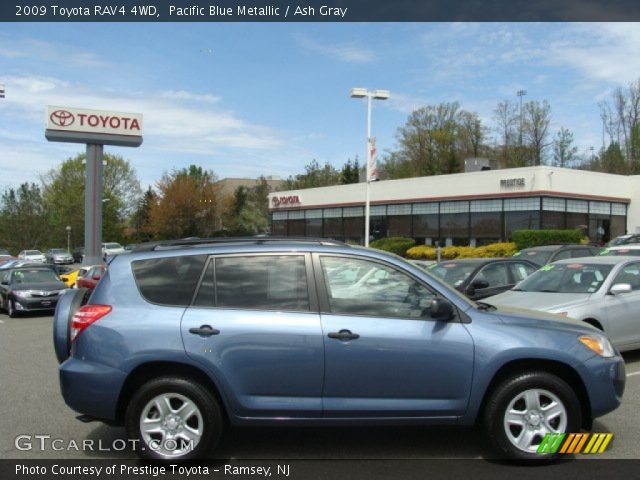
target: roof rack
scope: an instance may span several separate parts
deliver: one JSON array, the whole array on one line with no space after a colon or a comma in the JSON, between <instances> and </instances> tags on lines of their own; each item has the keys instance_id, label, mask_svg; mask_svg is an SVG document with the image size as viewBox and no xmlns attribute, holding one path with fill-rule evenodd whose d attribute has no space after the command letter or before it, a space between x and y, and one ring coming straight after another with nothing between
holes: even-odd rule
<instances>
[{"instance_id":1,"label":"roof rack","mask_svg":"<svg viewBox=\"0 0 640 480\"><path fill-rule=\"evenodd\" d=\"M197 238L193 237L182 239L148 242L136 245L131 252L138 252L162 250L181 248L220 245L246 244L261 245L266 244L289 243L299 243L323 245L348 246L343 242L331 239L324 238L291 236L289 237L280 236L272 237L263 236L265 237L227 237Z\"/></svg>"}]
</instances>

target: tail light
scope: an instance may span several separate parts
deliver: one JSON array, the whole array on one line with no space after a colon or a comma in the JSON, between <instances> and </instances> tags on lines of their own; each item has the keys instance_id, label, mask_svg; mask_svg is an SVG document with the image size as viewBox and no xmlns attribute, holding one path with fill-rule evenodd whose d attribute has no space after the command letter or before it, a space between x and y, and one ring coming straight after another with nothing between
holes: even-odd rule
<instances>
[{"instance_id":1,"label":"tail light","mask_svg":"<svg viewBox=\"0 0 640 480\"><path fill-rule=\"evenodd\" d=\"M108 305L84 305L74 314L71 321L70 338L72 342L79 336L82 331L99 319L111 312L112 307Z\"/></svg>"}]
</instances>

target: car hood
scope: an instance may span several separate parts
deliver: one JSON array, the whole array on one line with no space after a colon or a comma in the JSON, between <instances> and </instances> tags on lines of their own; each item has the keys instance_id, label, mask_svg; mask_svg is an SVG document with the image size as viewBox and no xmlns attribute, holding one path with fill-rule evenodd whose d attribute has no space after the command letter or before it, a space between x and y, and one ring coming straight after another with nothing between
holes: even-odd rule
<instances>
[{"instance_id":1,"label":"car hood","mask_svg":"<svg viewBox=\"0 0 640 480\"><path fill-rule=\"evenodd\" d=\"M61 282L44 282L46 283L41 283L21 284L12 286L11 289L13 291L30 290L45 291L62 290L67 288L65 284Z\"/></svg>"},{"instance_id":2,"label":"car hood","mask_svg":"<svg viewBox=\"0 0 640 480\"><path fill-rule=\"evenodd\" d=\"M497 306L505 306L516 307L541 311L553 311L571 307L584 303L589 300L592 294L587 293L583 294L567 293L537 292L526 292L510 290L500 294L484 299L484 302Z\"/></svg>"},{"instance_id":3,"label":"car hood","mask_svg":"<svg viewBox=\"0 0 640 480\"><path fill-rule=\"evenodd\" d=\"M540 311L536 311L529 309L505 306L497 306L493 314L497 314L505 324L560 331L573 333L577 335L591 334L596 333L602 334L603 332L588 324L571 318Z\"/></svg>"}]
</instances>

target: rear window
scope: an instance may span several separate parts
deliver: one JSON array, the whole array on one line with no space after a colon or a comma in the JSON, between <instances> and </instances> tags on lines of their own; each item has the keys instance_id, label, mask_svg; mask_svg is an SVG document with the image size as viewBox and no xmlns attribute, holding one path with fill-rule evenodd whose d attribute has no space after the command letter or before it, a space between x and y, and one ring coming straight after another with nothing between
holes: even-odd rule
<instances>
[{"instance_id":1,"label":"rear window","mask_svg":"<svg viewBox=\"0 0 640 480\"><path fill-rule=\"evenodd\" d=\"M132 262L132 267L135 280L140 292L145 299L152 303L169 306L188 306L191 301L207 257L206 255L193 255L140 260Z\"/></svg>"}]
</instances>

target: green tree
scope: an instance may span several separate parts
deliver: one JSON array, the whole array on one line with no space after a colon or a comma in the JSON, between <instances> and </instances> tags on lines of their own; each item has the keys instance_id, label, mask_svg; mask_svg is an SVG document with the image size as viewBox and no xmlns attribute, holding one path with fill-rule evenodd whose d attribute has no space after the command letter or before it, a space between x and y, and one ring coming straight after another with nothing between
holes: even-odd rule
<instances>
[{"instance_id":1,"label":"green tree","mask_svg":"<svg viewBox=\"0 0 640 480\"><path fill-rule=\"evenodd\" d=\"M551 108L549 103L545 99L541 102L535 101L526 102L523 107L523 137L531 153L529 161L529 165L539 165L543 164L546 148L551 144L548 141L548 130L551 119Z\"/></svg>"},{"instance_id":2,"label":"green tree","mask_svg":"<svg viewBox=\"0 0 640 480\"><path fill-rule=\"evenodd\" d=\"M47 210L40 187L34 183L23 183L16 189L10 188L3 193L0 202L0 245L15 254L24 249L43 249L51 246L48 242L48 236L51 229Z\"/></svg>"},{"instance_id":3,"label":"green tree","mask_svg":"<svg viewBox=\"0 0 640 480\"><path fill-rule=\"evenodd\" d=\"M60 166L49 171L41 177L44 190L43 197L50 213L51 229L49 240L53 246L66 245L66 226L71 226L72 245L82 245L84 241L84 230L85 154L80 154L75 157L65 160ZM134 211L141 195L140 185L134 169L129 162L118 155L104 154L106 164L103 171L103 238L107 241L124 241L125 222Z\"/></svg>"},{"instance_id":4,"label":"green tree","mask_svg":"<svg viewBox=\"0 0 640 480\"><path fill-rule=\"evenodd\" d=\"M130 229L128 237L137 242L150 241L153 237L153 230L150 221L150 214L152 207L158 202L158 197L154 190L149 186L145 192L130 220Z\"/></svg>"},{"instance_id":5,"label":"green tree","mask_svg":"<svg viewBox=\"0 0 640 480\"><path fill-rule=\"evenodd\" d=\"M358 183L359 181L360 168L359 163L357 155L353 163L349 158L343 166L340 172L339 176L339 180L341 184L349 184Z\"/></svg>"},{"instance_id":6,"label":"green tree","mask_svg":"<svg viewBox=\"0 0 640 480\"><path fill-rule=\"evenodd\" d=\"M323 167L314 159L311 163L305 166L305 173L289 177L283 184L281 190L293 190L311 188L335 185L340 184L340 173L331 165L327 162Z\"/></svg>"},{"instance_id":7,"label":"green tree","mask_svg":"<svg viewBox=\"0 0 640 480\"><path fill-rule=\"evenodd\" d=\"M256 186L251 187L239 186L234 193L232 203L227 209L227 214L225 218L224 224L228 234L233 235L254 235L267 232L269 227L268 195L271 190L265 178L260 177Z\"/></svg>"},{"instance_id":8,"label":"green tree","mask_svg":"<svg viewBox=\"0 0 640 480\"><path fill-rule=\"evenodd\" d=\"M553 165L560 167L569 167L575 159L578 149L574 144L574 135L570 130L562 126L558 132L557 132L553 142L553 159L554 157Z\"/></svg>"}]
</instances>

